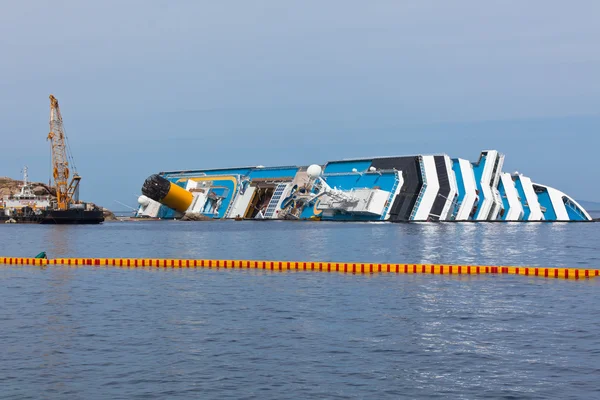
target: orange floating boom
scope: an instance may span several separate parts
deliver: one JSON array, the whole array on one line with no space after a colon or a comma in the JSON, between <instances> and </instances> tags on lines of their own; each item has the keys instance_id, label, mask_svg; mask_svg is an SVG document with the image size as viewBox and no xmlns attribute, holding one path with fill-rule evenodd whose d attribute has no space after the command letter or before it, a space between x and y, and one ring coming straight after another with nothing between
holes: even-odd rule
<instances>
[{"instance_id":1,"label":"orange floating boom","mask_svg":"<svg viewBox=\"0 0 600 400\"><path fill-rule=\"evenodd\" d=\"M572 279L594 278L600 275L600 269L584 269L500 266L460 265L407 264L356 263L340 262L313 262L242 260L181 259L111 258L70 258L48 259L13 257L0 257L0 265L24 265L39 266L52 265L75 266L105 266L131 268L142 268L146 267L161 268L208 268L255 269L275 271L287 271L291 270L351 273L358 274L390 273L399 274L469 275L500 275L504 274L551 278Z\"/></svg>"}]
</instances>

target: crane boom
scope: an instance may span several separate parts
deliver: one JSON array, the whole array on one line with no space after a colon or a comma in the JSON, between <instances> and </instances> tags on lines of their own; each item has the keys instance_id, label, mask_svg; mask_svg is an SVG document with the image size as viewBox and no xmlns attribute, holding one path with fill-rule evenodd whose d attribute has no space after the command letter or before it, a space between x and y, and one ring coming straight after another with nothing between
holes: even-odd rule
<instances>
[{"instance_id":1,"label":"crane boom","mask_svg":"<svg viewBox=\"0 0 600 400\"><path fill-rule=\"evenodd\" d=\"M64 130L62 117L57 99L52 95L50 95L50 130L47 139L51 141L52 163L54 186L56 190L57 204L59 210L65 210L69 208L69 205L78 202L78 189L81 178L74 169L73 176L69 183L70 174L69 163L70 156L66 136Z\"/></svg>"}]
</instances>

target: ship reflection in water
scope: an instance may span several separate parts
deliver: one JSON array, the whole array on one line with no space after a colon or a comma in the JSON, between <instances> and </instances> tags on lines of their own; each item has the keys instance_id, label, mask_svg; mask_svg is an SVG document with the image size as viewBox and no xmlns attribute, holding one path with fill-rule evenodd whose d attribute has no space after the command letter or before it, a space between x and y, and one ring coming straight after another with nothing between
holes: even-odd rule
<instances>
[{"instance_id":1,"label":"ship reflection in water","mask_svg":"<svg viewBox=\"0 0 600 400\"><path fill-rule=\"evenodd\" d=\"M582 265L596 269L598 263L594 253L575 254L564 250L565 246L582 247L598 247L595 239L600 232L600 224L594 223L577 224L567 223L530 223L474 224L469 222L446 224L416 223L408 224L366 223L350 222L344 223L276 221L270 223L249 221L243 222L217 220L204 222L161 221L111 222L96 226L77 225L71 226L18 226L4 227L5 232L27 240L26 247L22 241L8 240L3 243L4 253L13 256L30 256L45 250L50 258L66 257L182 258L243 259L307 261L327 261L493 265L521 265L561 267L577 267ZM593 258L589 263L576 263L586 255Z\"/></svg>"},{"instance_id":2,"label":"ship reflection in water","mask_svg":"<svg viewBox=\"0 0 600 400\"><path fill-rule=\"evenodd\" d=\"M596 301L600 279L560 280L508 275L459 276L386 274L361 275L299 271L274 272L261 270L83 267L45 266L5 266L0 269L1 324L0 378L3 396L20 398L92 398L350 398L428 398L442 393L449 398L510 398L597 398L599 309ZM100 257L244 259L542 266L599 268L600 264L600 224L545 223L541 224L451 224L323 223L278 221L272 223L223 221L199 223L163 221L159 222L116 222L93 226L54 226L28 225L0 226L0 240L4 254L19 256L47 250L49 257Z\"/></svg>"},{"instance_id":3,"label":"ship reflection in water","mask_svg":"<svg viewBox=\"0 0 600 400\"><path fill-rule=\"evenodd\" d=\"M43 249L49 254L52 255L52 258L64 258L72 256L74 253L74 246L77 244L73 242L78 240L75 235L72 235L74 227L72 227L65 225L57 225L50 228L46 229L44 233L45 241L48 245L47 250Z\"/></svg>"}]
</instances>

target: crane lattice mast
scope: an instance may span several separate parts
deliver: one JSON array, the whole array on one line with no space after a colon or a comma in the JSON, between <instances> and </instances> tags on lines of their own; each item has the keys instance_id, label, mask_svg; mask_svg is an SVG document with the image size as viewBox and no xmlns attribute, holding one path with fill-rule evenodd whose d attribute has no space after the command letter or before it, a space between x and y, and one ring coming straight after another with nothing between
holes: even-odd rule
<instances>
[{"instance_id":1,"label":"crane lattice mast","mask_svg":"<svg viewBox=\"0 0 600 400\"><path fill-rule=\"evenodd\" d=\"M72 160L68 146L67 139L64 131L63 122L57 99L52 95L50 95L50 130L47 139L51 141L52 161L54 184L56 191L58 209L65 210L69 208L69 205L78 202L78 189L81 178L77 173L73 164L73 179L69 182L70 173L69 164Z\"/></svg>"}]
</instances>

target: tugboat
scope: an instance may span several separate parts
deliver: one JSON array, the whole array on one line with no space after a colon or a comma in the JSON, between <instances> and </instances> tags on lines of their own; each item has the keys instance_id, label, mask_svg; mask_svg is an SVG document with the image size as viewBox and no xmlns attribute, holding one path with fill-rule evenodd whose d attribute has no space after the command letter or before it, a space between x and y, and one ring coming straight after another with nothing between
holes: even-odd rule
<instances>
[{"instance_id":1,"label":"tugboat","mask_svg":"<svg viewBox=\"0 0 600 400\"><path fill-rule=\"evenodd\" d=\"M31 185L28 179L28 169L26 165L23 169L23 184L19 193L12 195L4 196L0 203L0 220L9 223L38 223L43 220L47 211L51 205L51 198L50 194L43 196L39 196L35 194Z\"/></svg>"}]
</instances>

